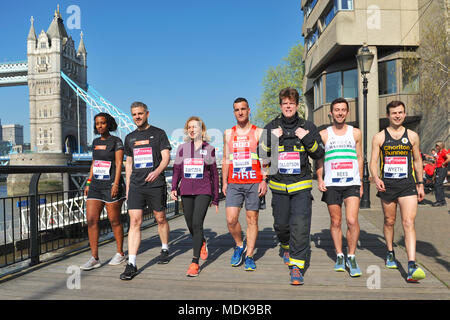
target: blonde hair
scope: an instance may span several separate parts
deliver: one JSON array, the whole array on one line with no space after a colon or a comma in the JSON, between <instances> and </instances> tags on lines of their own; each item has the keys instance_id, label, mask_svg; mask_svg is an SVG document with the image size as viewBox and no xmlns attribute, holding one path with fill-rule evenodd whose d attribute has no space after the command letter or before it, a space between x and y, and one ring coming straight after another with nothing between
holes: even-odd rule
<instances>
[{"instance_id":1,"label":"blonde hair","mask_svg":"<svg viewBox=\"0 0 450 320\"><path fill-rule=\"evenodd\" d=\"M202 140L206 142L210 140L209 136L208 136L206 131L207 131L206 127L204 123L199 117L195 116L191 116L186 122L184 127L184 131L185 135L186 135L184 139L186 142L189 141L190 141L190 137L188 135L188 130L189 122L194 121L200 122L201 126L202 134Z\"/></svg>"},{"instance_id":2,"label":"blonde hair","mask_svg":"<svg viewBox=\"0 0 450 320\"><path fill-rule=\"evenodd\" d=\"M439 140L440 141L436 141L435 145L436 145L440 147L440 149L445 149L445 145L443 141Z\"/></svg>"}]
</instances>

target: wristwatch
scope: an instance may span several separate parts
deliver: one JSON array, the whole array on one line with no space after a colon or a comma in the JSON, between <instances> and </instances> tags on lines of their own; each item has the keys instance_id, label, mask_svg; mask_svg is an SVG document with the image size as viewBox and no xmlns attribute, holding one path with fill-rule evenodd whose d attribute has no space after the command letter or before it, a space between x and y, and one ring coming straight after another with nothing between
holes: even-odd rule
<instances>
[{"instance_id":1,"label":"wristwatch","mask_svg":"<svg viewBox=\"0 0 450 320\"><path fill-rule=\"evenodd\" d=\"M420 181L416 182L416 184L424 184L424 182L423 181Z\"/></svg>"}]
</instances>

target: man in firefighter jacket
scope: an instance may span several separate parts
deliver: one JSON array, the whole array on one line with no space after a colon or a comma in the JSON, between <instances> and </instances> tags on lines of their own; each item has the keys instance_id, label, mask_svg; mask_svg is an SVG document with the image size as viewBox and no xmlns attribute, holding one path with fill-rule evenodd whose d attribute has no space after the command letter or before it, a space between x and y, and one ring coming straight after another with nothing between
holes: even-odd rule
<instances>
[{"instance_id":1,"label":"man in firefighter jacket","mask_svg":"<svg viewBox=\"0 0 450 320\"><path fill-rule=\"evenodd\" d=\"M299 94L296 89L286 88L279 93L279 101L282 114L267 124L260 143L259 150L260 156L264 159L265 171L269 176L268 185L272 192L272 205L274 221L274 229L280 242L280 254L283 258L285 264L289 266L291 281L292 286L303 284L303 277L302 273L310 246L310 233L312 197L311 193L312 185L312 175L308 156L315 160L324 157L324 150L319 131L313 123L299 117L298 113L299 101Z\"/></svg>"}]
</instances>

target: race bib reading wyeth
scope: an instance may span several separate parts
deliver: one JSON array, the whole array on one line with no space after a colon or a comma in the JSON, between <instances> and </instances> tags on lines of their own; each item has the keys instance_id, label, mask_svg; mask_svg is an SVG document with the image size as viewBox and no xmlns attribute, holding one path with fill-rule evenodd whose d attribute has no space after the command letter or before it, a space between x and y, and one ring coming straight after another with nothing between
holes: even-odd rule
<instances>
[{"instance_id":1,"label":"race bib reading wyeth","mask_svg":"<svg viewBox=\"0 0 450 320\"><path fill-rule=\"evenodd\" d=\"M133 149L134 163L134 167L138 169L141 168L152 168L153 166L153 160L152 149L151 147L148 147L144 148L137 148Z\"/></svg>"},{"instance_id":2,"label":"race bib reading wyeth","mask_svg":"<svg viewBox=\"0 0 450 320\"><path fill-rule=\"evenodd\" d=\"M95 160L94 162L93 173L95 179L102 180L109 180L110 178L110 173L111 163L112 162L108 161Z\"/></svg>"},{"instance_id":3,"label":"race bib reading wyeth","mask_svg":"<svg viewBox=\"0 0 450 320\"><path fill-rule=\"evenodd\" d=\"M187 158L189 159L184 159L184 177L190 179L203 179L204 161L202 158Z\"/></svg>"},{"instance_id":4,"label":"race bib reading wyeth","mask_svg":"<svg viewBox=\"0 0 450 320\"><path fill-rule=\"evenodd\" d=\"M300 174L301 170L300 161L300 154L297 152L283 152L279 154L278 159L278 164L279 172L282 174Z\"/></svg>"},{"instance_id":5,"label":"race bib reading wyeth","mask_svg":"<svg viewBox=\"0 0 450 320\"><path fill-rule=\"evenodd\" d=\"M408 176L408 166L407 157L385 157L384 160L384 177L387 178L400 179L409 177Z\"/></svg>"}]
</instances>

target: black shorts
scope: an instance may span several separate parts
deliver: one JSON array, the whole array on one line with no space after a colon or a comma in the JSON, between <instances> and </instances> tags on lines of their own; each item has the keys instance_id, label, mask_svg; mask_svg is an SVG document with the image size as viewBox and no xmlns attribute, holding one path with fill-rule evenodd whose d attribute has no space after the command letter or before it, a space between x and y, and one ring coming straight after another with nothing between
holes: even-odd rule
<instances>
[{"instance_id":1,"label":"black shorts","mask_svg":"<svg viewBox=\"0 0 450 320\"><path fill-rule=\"evenodd\" d=\"M323 192L321 201L327 203L327 205L331 205L335 204L342 205L344 199L351 197L356 197L360 198L360 185L354 185L350 186L331 186L327 187L327 191Z\"/></svg>"},{"instance_id":2,"label":"black shorts","mask_svg":"<svg viewBox=\"0 0 450 320\"><path fill-rule=\"evenodd\" d=\"M143 210L147 205L150 210L158 211L159 212L165 210L167 206L167 191L166 186L159 187L149 188L148 189L135 187L131 185L128 192L128 209L135 210Z\"/></svg>"},{"instance_id":3,"label":"black shorts","mask_svg":"<svg viewBox=\"0 0 450 320\"><path fill-rule=\"evenodd\" d=\"M403 197L415 195L417 196L417 191L415 182L409 181L388 181L384 180L386 191L384 192L377 192L376 196L386 202L392 202L397 200L398 198Z\"/></svg>"},{"instance_id":4,"label":"black shorts","mask_svg":"<svg viewBox=\"0 0 450 320\"><path fill-rule=\"evenodd\" d=\"M87 197L87 200L98 200L107 203L111 203L123 200L125 199L125 187L123 184L119 184L119 188L117 196L113 198L111 196L111 189L97 189L94 187L90 186Z\"/></svg>"}]
</instances>

